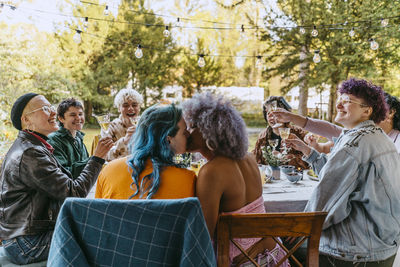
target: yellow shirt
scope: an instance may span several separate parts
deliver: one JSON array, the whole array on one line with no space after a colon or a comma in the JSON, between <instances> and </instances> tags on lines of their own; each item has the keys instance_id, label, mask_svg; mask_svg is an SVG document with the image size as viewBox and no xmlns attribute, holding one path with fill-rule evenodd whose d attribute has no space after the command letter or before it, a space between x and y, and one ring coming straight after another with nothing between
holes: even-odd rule
<instances>
[{"instance_id":1,"label":"yellow shirt","mask_svg":"<svg viewBox=\"0 0 400 267\"><path fill-rule=\"evenodd\" d=\"M136 190L136 185L133 184L131 189L132 179L132 169L126 164L127 158L126 157L110 161L103 169L99 175L96 188L95 198L114 199L129 199L129 197L133 195ZM179 168L172 166L165 167L161 173L159 189L152 197L152 199L171 199L191 197L195 197L195 188L196 176L194 172L186 169ZM141 179L153 171L152 162L147 159L144 169L140 175L138 183L140 186ZM133 199L137 199L141 197L139 192ZM142 198L145 199L147 196L147 192Z\"/></svg>"}]
</instances>

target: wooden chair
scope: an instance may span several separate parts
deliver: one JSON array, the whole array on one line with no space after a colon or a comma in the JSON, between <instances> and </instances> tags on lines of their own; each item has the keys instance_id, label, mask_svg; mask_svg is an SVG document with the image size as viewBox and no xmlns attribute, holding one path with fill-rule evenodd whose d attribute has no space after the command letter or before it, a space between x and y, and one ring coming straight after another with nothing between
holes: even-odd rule
<instances>
[{"instance_id":1,"label":"wooden chair","mask_svg":"<svg viewBox=\"0 0 400 267\"><path fill-rule=\"evenodd\" d=\"M93 140L91 146L91 150L90 155L93 156L95 150L101 137L101 135L95 135L93 138Z\"/></svg>"},{"instance_id":2,"label":"wooden chair","mask_svg":"<svg viewBox=\"0 0 400 267\"><path fill-rule=\"evenodd\" d=\"M280 260L276 266L280 266L284 261L290 257L299 266L303 265L293 256L293 252L297 250L304 241L308 239L307 254L307 266L315 267L319 267L319 242L322 229L322 225L328 212L290 212L288 213L268 213L246 214L230 214L220 216L217 226L217 262L219 267L229 266L229 249L231 241L255 266L259 266L244 250L239 244L232 239L237 238L257 238L272 237L287 253L286 257ZM281 243L277 237L301 237L299 242L289 250Z\"/></svg>"}]
</instances>

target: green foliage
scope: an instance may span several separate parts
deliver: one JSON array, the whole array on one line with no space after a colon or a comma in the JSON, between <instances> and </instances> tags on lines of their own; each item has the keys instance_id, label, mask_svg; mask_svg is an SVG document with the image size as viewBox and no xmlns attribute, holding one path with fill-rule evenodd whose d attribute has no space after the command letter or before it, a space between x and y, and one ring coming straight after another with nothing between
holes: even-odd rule
<instances>
[{"instance_id":1,"label":"green foliage","mask_svg":"<svg viewBox=\"0 0 400 267\"><path fill-rule=\"evenodd\" d=\"M262 153L263 157L268 165L275 167L285 164L287 162L284 158L275 156L272 152L273 152L272 148L271 147L267 145L267 146L262 148ZM280 155L282 155L281 153Z\"/></svg>"},{"instance_id":2,"label":"green foliage","mask_svg":"<svg viewBox=\"0 0 400 267\"><path fill-rule=\"evenodd\" d=\"M266 127L266 123L262 113L242 113L241 115L245 122L247 127L255 127L262 128Z\"/></svg>"},{"instance_id":3,"label":"green foliage","mask_svg":"<svg viewBox=\"0 0 400 267\"><path fill-rule=\"evenodd\" d=\"M182 75L178 79L178 84L183 87L183 97L190 97L196 92L200 91L201 87L208 86L219 86L222 82L221 76L221 72L222 66L217 62L213 59L208 56L204 57L206 63L204 67L198 67L198 56L186 53L182 65L183 71ZM197 49L200 53L204 54L208 54L208 51L204 47L202 40L197 40Z\"/></svg>"}]
</instances>

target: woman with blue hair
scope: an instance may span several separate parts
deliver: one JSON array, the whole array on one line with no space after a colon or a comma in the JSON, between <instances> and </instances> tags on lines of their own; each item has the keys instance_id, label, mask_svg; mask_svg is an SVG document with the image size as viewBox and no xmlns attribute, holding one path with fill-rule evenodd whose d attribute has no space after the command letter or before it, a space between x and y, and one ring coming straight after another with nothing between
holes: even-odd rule
<instances>
[{"instance_id":1,"label":"woman with blue hair","mask_svg":"<svg viewBox=\"0 0 400 267\"><path fill-rule=\"evenodd\" d=\"M220 96L213 96L210 92L196 95L183 103L184 117L191 134L189 138L187 147L188 151L200 152L208 161L199 171L196 187L196 195L200 201L207 226L211 237L213 237L219 214L224 213L261 213L265 212L262 190L261 178L254 155L248 153L248 139L245 122L229 101ZM272 238L262 239L243 239L237 240L245 250L251 248L251 256L259 256L271 265L275 264L286 254ZM233 264L238 266L247 260L240 257L240 251L235 247L231 245L229 257ZM289 266L287 262L280 266Z\"/></svg>"},{"instance_id":2,"label":"woman with blue hair","mask_svg":"<svg viewBox=\"0 0 400 267\"><path fill-rule=\"evenodd\" d=\"M164 106L162 105L156 105L147 109L142 115L135 133L130 143L130 147L131 155L123 158L114 160L107 164L100 174L97 184L95 198L120 199L136 199L140 198L155 199L169 199L191 197L195 195L195 184L196 176L194 172L183 168L173 160L175 154L181 154L186 152L186 146L188 134L185 122L182 117L182 109L173 105Z\"/></svg>"}]
</instances>

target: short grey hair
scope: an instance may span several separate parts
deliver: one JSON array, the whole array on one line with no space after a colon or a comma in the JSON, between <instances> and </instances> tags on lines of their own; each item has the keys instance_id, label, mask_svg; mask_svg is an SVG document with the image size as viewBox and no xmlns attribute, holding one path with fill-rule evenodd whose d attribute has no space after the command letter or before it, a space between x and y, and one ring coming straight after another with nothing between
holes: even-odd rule
<instances>
[{"instance_id":1,"label":"short grey hair","mask_svg":"<svg viewBox=\"0 0 400 267\"><path fill-rule=\"evenodd\" d=\"M135 90L133 89L121 89L116 95L114 99L114 106L117 108L121 107L125 101L130 100L137 102L141 106L143 102L143 98L141 94Z\"/></svg>"},{"instance_id":2,"label":"short grey hair","mask_svg":"<svg viewBox=\"0 0 400 267\"><path fill-rule=\"evenodd\" d=\"M197 127L201 133L203 138L208 141L213 148L215 148L215 153L224 156L234 159L241 159L247 154L248 148L248 137L244 120L239 113L233 106L229 100L223 98L223 96L215 96L208 92L206 93L196 94L190 99L184 101L182 105L183 109L183 116L188 125L191 125Z\"/></svg>"}]
</instances>

